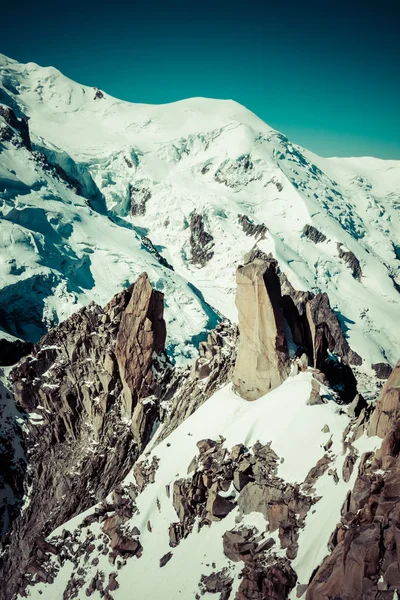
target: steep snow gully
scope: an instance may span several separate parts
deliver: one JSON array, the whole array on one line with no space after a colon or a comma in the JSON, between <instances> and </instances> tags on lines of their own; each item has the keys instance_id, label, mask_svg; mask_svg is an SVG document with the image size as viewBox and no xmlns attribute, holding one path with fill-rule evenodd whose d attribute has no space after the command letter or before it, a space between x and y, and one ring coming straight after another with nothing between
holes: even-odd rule
<instances>
[{"instance_id":1,"label":"steep snow gully","mask_svg":"<svg viewBox=\"0 0 400 600\"><path fill-rule=\"evenodd\" d=\"M217 598L224 600L394 600L400 592L400 374L400 249L399 238L400 162L369 158L322 158L294 144L236 102L197 98L156 106L127 103L66 78L54 68L22 63L0 56L0 600L83 600L163 600Z\"/></svg>"}]
</instances>

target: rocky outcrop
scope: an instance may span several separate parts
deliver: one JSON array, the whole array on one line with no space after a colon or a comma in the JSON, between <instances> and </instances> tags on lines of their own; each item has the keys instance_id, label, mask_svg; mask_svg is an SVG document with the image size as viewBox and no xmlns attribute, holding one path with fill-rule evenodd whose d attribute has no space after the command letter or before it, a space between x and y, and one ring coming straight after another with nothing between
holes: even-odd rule
<instances>
[{"instance_id":1,"label":"rocky outcrop","mask_svg":"<svg viewBox=\"0 0 400 600\"><path fill-rule=\"evenodd\" d=\"M24 501L24 480L27 468L27 462L24 445L22 441L22 433L23 415L16 410L15 403L11 392L3 383L6 379L3 369L0 368L0 480L0 538L7 532L20 511Z\"/></svg>"},{"instance_id":2,"label":"rocky outcrop","mask_svg":"<svg viewBox=\"0 0 400 600\"><path fill-rule=\"evenodd\" d=\"M246 565L241 575L242 580L235 598L235 600L262 600L266 599L277 600L286 600L298 580L294 571L287 560L283 559L277 559L268 564L268 561L258 558Z\"/></svg>"},{"instance_id":3,"label":"rocky outcrop","mask_svg":"<svg viewBox=\"0 0 400 600\"><path fill-rule=\"evenodd\" d=\"M238 328L225 319L219 323L208 335L207 341L200 342L199 349L199 356L191 367L181 370L176 370L161 399L161 411L162 429L157 438L158 442L166 438L174 429L194 412L218 389L231 380L236 358L236 352L238 336Z\"/></svg>"},{"instance_id":4,"label":"rocky outcrop","mask_svg":"<svg viewBox=\"0 0 400 600\"><path fill-rule=\"evenodd\" d=\"M280 270L276 261L271 255L266 255L256 245L245 258L245 268L250 268L251 264L257 261L262 261L266 264L272 264L279 279L280 290L276 295L275 303L278 311L286 322L288 327L285 333L287 335L289 329L291 339L285 342L286 346L290 345L295 347L296 356L306 355L310 366L323 372L331 386L336 392L341 401L347 403L353 400L357 391L356 381L350 365L360 365L362 361L361 357L351 349L346 339L338 317L330 306L329 299L326 293L320 293L316 295L308 291L299 291L295 290L284 273ZM243 359L243 369L246 370L246 363ZM249 310L246 303L242 310Z\"/></svg>"},{"instance_id":5,"label":"rocky outcrop","mask_svg":"<svg viewBox=\"0 0 400 600\"><path fill-rule=\"evenodd\" d=\"M214 175L214 180L233 189L246 186L254 181L262 179L264 165L259 165L260 161L253 161L253 160L250 154L244 154L233 160L227 159L221 163Z\"/></svg>"},{"instance_id":6,"label":"rocky outcrop","mask_svg":"<svg viewBox=\"0 0 400 600\"><path fill-rule=\"evenodd\" d=\"M312 225L307 224L303 227L302 234L302 235L306 237L315 243L320 243L324 242L328 239L325 235Z\"/></svg>"},{"instance_id":7,"label":"rocky outcrop","mask_svg":"<svg viewBox=\"0 0 400 600\"><path fill-rule=\"evenodd\" d=\"M24 340L14 339L0 338L0 366L10 366L15 364L24 356L30 353L33 347L31 343L23 341Z\"/></svg>"},{"instance_id":8,"label":"rocky outcrop","mask_svg":"<svg viewBox=\"0 0 400 600\"><path fill-rule=\"evenodd\" d=\"M337 243L338 254L340 258L344 260L351 270L353 278L357 280L361 280L362 272L361 266L359 261L353 252L343 250L341 243Z\"/></svg>"},{"instance_id":9,"label":"rocky outcrop","mask_svg":"<svg viewBox=\"0 0 400 600\"><path fill-rule=\"evenodd\" d=\"M229 570L225 568L221 571L213 573L207 576L203 575L199 585L202 595L206 593L211 594L219 594L219 600L229 600L232 588L233 581L229 574Z\"/></svg>"},{"instance_id":10,"label":"rocky outcrop","mask_svg":"<svg viewBox=\"0 0 400 600\"><path fill-rule=\"evenodd\" d=\"M268 230L267 226L263 223L259 224L255 224L248 216L241 214L238 217L239 224L241 225L243 230L246 235L255 237L259 240L264 239Z\"/></svg>"},{"instance_id":11,"label":"rocky outcrop","mask_svg":"<svg viewBox=\"0 0 400 600\"><path fill-rule=\"evenodd\" d=\"M234 389L243 397L249 400L254 400L280 385L287 376L289 364L288 350L284 332L284 319L280 285L276 269L276 261L257 259L238 268L236 275L237 288L236 301L239 317L239 327L240 333L238 354L233 376Z\"/></svg>"},{"instance_id":12,"label":"rocky outcrop","mask_svg":"<svg viewBox=\"0 0 400 600\"><path fill-rule=\"evenodd\" d=\"M214 254L213 248L214 244L212 235L205 231L203 217L201 214L193 213L190 222L190 236L191 258L191 262L202 267L210 261Z\"/></svg>"},{"instance_id":13,"label":"rocky outcrop","mask_svg":"<svg viewBox=\"0 0 400 600\"><path fill-rule=\"evenodd\" d=\"M130 211L133 216L142 216L146 214L146 205L152 196L150 189L144 185L140 185L138 182L134 185L129 185Z\"/></svg>"},{"instance_id":14,"label":"rocky outcrop","mask_svg":"<svg viewBox=\"0 0 400 600\"><path fill-rule=\"evenodd\" d=\"M144 247L154 256L161 265L171 270L174 270L173 266L163 257L157 249L149 238L145 236L141 236L141 242Z\"/></svg>"},{"instance_id":15,"label":"rocky outcrop","mask_svg":"<svg viewBox=\"0 0 400 600\"><path fill-rule=\"evenodd\" d=\"M94 88L95 94L93 99L96 100L100 99L104 99L105 97L103 93L99 88L95 87Z\"/></svg>"},{"instance_id":16,"label":"rocky outcrop","mask_svg":"<svg viewBox=\"0 0 400 600\"><path fill-rule=\"evenodd\" d=\"M306 596L307 600L321 600L337 598L344 600L392 600L400 588L399 552L400 546L400 395L400 361L396 366L383 389L371 418L369 429L370 434L384 437L381 447L374 453L370 452L362 455L358 475L353 490L348 494L342 509L342 518L330 539L331 554L327 557L311 579ZM343 467L343 478L349 479L355 459L350 452Z\"/></svg>"},{"instance_id":17,"label":"rocky outcrop","mask_svg":"<svg viewBox=\"0 0 400 600\"><path fill-rule=\"evenodd\" d=\"M371 365L373 370L374 370L377 378L379 379L386 380L390 375L392 371L392 369L391 365L387 363L382 362L380 363L376 363Z\"/></svg>"},{"instance_id":18,"label":"rocky outcrop","mask_svg":"<svg viewBox=\"0 0 400 600\"><path fill-rule=\"evenodd\" d=\"M393 426L400 418L400 360L394 368L383 388L371 417L369 427L369 435L377 435L380 437L384 437L389 433Z\"/></svg>"},{"instance_id":19,"label":"rocky outcrop","mask_svg":"<svg viewBox=\"0 0 400 600\"><path fill-rule=\"evenodd\" d=\"M223 440L218 441L206 439L198 442L199 456L193 459L188 470L192 475L190 479L182 479L175 481L173 489L173 502L179 521L170 525L170 544L173 548L184 538L190 534L197 519L199 528L225 518L235 507L239 506L239 521L242 516L255 512L261 512L268 523L268 532L278 532L281 548L286 550L286 557L291 560L296 557L298 548L298 535L308 511L314 502L312 498L302 493L298 485L287 484L277 476L278 457L269 444L263 445L257 442L250 451L241 444L235 445L229 453L223 445ZM247 535L243 541L243 532L229 531L224 534L223 542L225 555L233 561L245 560L244 556L266 551L273 546L261 536L250 540Z\"/></svg>"},{"instance_id":20,"label":"rocky outcrop","mask_svg":"<svg viewBox=\"0 0 400 600\"><path fill-rule=\"evenodd\" d=\"M18 139L20 139L25 147L29 150L32 150L28 122L28 118L24 116L20 119L17 118L12 108L4 105L0 104L0 117L3 117L8 126L12 128L17 134L16 142L18 143ZM2 133L2 139L13 139L13 132L9 130L8 135L6 131Z\"/></svg>"},{"instance_id":21,"label":"rocky outcrop","mask_svg":"<svg viewBox=\"0 0 400 600\"><path fill-rule=\"evenodd\" d=\"M292 354L294 345L296 355L300 357L304 354L313 368L322 371L342 402L352 402L357 392L357 385L350 364L361 364L361 359L350 347L345 337L339 321L331 307L326 293L315 294L296 291L271 255L266 255L256 247L245 258L245 265L238 268L237 275L237 294L236 299L239 315L240 340L233 380L235 388L241 396L249 400L256 399L280 384L288 376L289 352L289 344Z\"/></svg>"},{"instance_id":22,"label":"rocky outcrop","mask_svg":"<svg viewBox=\"0 0 400 600\"><path fill-rule=\"evenodd\" d=\"M165 369L162 362L165 337L165 324L163 320L163 294L153 291L146 275L142 274L134 285L117 295L104 309L94 304L82 309L43 337L30 355L11 372L15 397L21 410L26 414L26 443L29 466L25 487L31 487L29 502L2 543L6 551L3 575L7 590L6 599L11 598L34 553L37 540L70 518L103 499L126 475L148 440L159 412L157 396L162 390L161 370Z\"/></svg>"},{"instance_id":23,"label":"rocky outcrop","mask_svg":"<svg viewBox=\"0 0 400 600\"><path fill-rule=\"evenodd\" d=\"M159 395L161 391L153 374L152 367L154 354L160 356L164 349L166 336L166 327L163 315L163 294L152 289L147 274L142 274L135 284L130 300L122 315L115 346L115 353L123 386L125 411L126 416L130 418L139 398L145 398L154 394Z\"/></svg>"}]
</instances>

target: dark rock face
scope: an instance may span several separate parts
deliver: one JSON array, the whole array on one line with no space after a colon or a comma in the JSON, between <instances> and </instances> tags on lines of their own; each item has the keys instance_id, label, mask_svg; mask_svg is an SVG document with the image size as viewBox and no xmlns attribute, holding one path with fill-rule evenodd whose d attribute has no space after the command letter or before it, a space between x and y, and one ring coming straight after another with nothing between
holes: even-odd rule
<instances>
[{"instance_id":1,"label":"dark rock face","mask_svg":"<svg viewBox=\"0 0 400 600\"><path fill-rule=\"evenodd\" d=\"M142 216L146 214L146 204L150 199L152 195L150 189L143 185L136 184L129 186L130 206L130 211L133 216Z\"/></svg>"},{"instance_id":2,"label":"dark rock face","mask_svg":"<svg viewBox=\"0 0 400 600\"><path fill-rule=\"evenodd\" d=\"M264 238L268 230L267 226L263 224L255 224L250 218L245 215L238 215L238 221L246 235L255 237L259 240Z\"/></svg>"},{"instance_id":3,"label":"dark rock face","mask_svg":"<svg viewBox=\"0 0 400 600\"><path fill-rule=\"evenodd\" d=\"M265 563L265 561L258 559L246 565L241 575L242 580L235 600L262 600L266 599L277 600L286 600L296 583L297 578L295 573L286 559L278 559L272 564Z\"/></svg>"},{"instance_id":4,"label":"dark rock face","mask_svg":"<svg viewBox=\"0 0 400 600\"><path fill-rule=\"evenodd\" d=\"M218 182L232 188L236 188L245 186L254 181L261 179L262 175L261 170L257 170L250 154L245 154L234 160L227 159L223 162L216 171L213 178Z\"/></svg>"},{"instance_id":5,"label":"dark rock face","mask_svg":"<svg viewBox=\"0 0 400 600\"><path fill-rule=\"evenodd\" d=\"M28 120L26 117L19 119L16 116L13 110L9 107L4 105L0 105L0 116L2 116L7 124L14 130L15 130L22 141L23 145L29 150L31 150L31 142L29 133ZM12 139L12 132L9 132L8 139Z\"/></svg>"},{"instance_id":6,"label":"dark rock face","mask_svg":"<svg viewBox=\"0 0 400 600\"><path fill-rule=\"evenodd\" d=\"M352 271L352 275L354 279L360 280L362 275L362 271L361 266L359 261L352 251L344 251L341 243L338 243L337 246L339 258L343 259Z\"/></svg>"},{"instance_id":7,"label":"dark rock face","mask_svg":"<svg viewBox=\"0 0 400 600\"><path fill-rule=\"evenodd\" d=\"M321 232L318 229L311 225L306 224L303 229L303 235L315 243L321 243L326 241L327 237Z\"/></svg>"},{"instance_id":8,"label":"dark rock face","mask_svg":"<svg viewBox=\"0 0 400 600\"><path fill-rule=\"evenodd\" d=\"M400 542L400 389L399 381L400 361L396 366L383 389L371 419L370 433L384 438L380 449L363 455L354 487L347 497L342 509L342 518L331 537L330 546L332 553L327 557L311 579L306 596L307 600L337 599L348 600L393 600L394 594L400 587L399 554ZM349 477L353 466L344 463L343 476ZM348 462L355 462L350 453ZM345 471L351 466L348 476Z\"/></svg>"},{"instance_id":9,"label":"dark rock face","mask_svg":"<svg viewBox=\"0 0 400 600\"><path fill-rule=\"evenodd\" d=\"M15 364L23 357L29 354L32 350L33 346L31 343L23 341L18 339L14 340L9 340L1 337L0 342L0 366L10 366Z\"/></svg>"},{"instance_id":10,"label":"dark rock face","mask_svg":"<svg viewBox=\"0 0 400 600\"><path fill-rule=\"evenodd\" d=\"M49 158L44 153L37 150L35 150L31 153L35 160L40 166L43 170L49 173L54 177L61 180L67 184L76 194L89 198L85 191L84 187L80 181L71 175L66 172L58 163L54 163L50 162Z\"/></svg>"},{"instance_id":11,"label":"dark rock face","mask_svg":"<svg viewBox=\"0 0 400 600\"><path fill-rule=\"evenodd\" d=\"M24 480L27 468L27 463L24 445L22 441L22 430L21 423L23 416L17 411L11 391L0 382L0 497L0 539L8 531L15 518L19 515L24 499ZM5 379L2 369L0 369L0 378Z\"/></svg>"},{"instance_id":12,"label":"dark rock face","mask_svg":"<svg viewBox=\"0 0 400 600\"><path fill-rule=\"evenodd\" d=\"M33 353L21 362L11 373L16 400L28 417L26 422L28 430L25 440L29 465L29 475L25 485L32 485L31 498L28 506L16 521L2 547L6 550L3 569L7 600L15 593L21 578L32 558L37 540L70 518L103 499L126 475L148 440L158 413L157 395L163 387L153 357L162 355L165 339L165 323L163 319L163 295L152 290L147 275L143 274L134 285L117 295L104 309L94 304L82 309L46 335L34 348ZM131 428L125 425L131 419Z\"/></svg>"},{"instance_id":13,"label":"dark rock face","mask_svg":"<svg viewBox=\"0 0 400 600\"><path fill-rule=\"evenodd\" d=\"M376 363L371 365L375 372L377 377L380 379L387 380L390 375L392 371L392 366L387 363Z\"/></svg>"},{"instance_id":14,"label":"dark rock face","mask_svg":"<svg viewBox=\"0 0 400 600\"><path fill-rule=\"evenodd\" d=\"M191 217L190 224L190 243L192 254L192 263L201 266L201 267L208 263L212 258L214 254L213 248L214 244L212 235L205 231L203 218L201 214L194 213Z\"/></svg>"},{"instance_id":15,"label":"dark rock face","mask_svg":"<svg viewBox=\"0 0 400 600\"><path fill-rule=\"evenodd\" d=\"M154 256L161 265L169 269L174 270L174 269L166 259L161 255L153 244L149 237L143 236L141 240L142 245Z\"/></svg>"},{"instance_id":16,"label":"dark rock face","mask_svg":"<svg viewBox=\"0 0 400 600\"><path fill-rule=\"evenodd\" d=\"M310 292L296 292L283 272L279 272L284 310L284 316L290 327L294 343L298 346L299 354L304 351L307 355L311 365L325 374L331 387L336 391L342 402L348 403L353 400L357 392L357 384L350 365L362 365L362 358L350 348L338 319L331 307L326 293L319 293L315 295Z\"/></svg>"},{"instance_id":17,"label":"dark rock face","mask_svg":"<svg viewBox=\"0 0 400 600\"><path fill-rule=\"evenodd\" d=\"M95 87L94 86L95 94L93 100L103 99L105 97L101 90L99 88Z\"/></svg>"}]
</instances>

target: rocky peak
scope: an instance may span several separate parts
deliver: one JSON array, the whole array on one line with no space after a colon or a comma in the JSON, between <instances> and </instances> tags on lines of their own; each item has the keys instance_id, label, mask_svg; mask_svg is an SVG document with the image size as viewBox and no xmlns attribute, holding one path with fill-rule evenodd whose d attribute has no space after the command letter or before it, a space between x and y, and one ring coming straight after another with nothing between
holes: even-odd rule
<instances>
[{"instance_id":1,"label":"rocky peak","mask_svg":"<svg viewBox=\"0 0 400 600\"><path fill-rule=\"evenodd\" d=\"M122 315L115 346L115 353L123 386L123 393L126 418L131 418L133 410L139 399L159 393L159 387L151 369L154 356L160 356L165 347L166 327L163 315L163 294L153 290L146 273L143 273L138 279L134 286L130 300Z\"/></svg>"},{"instance_id":2,"label":"rocky peak","mask_svg":"<svg viewBox=\"0 0 400 600\"><path fill-rule=\"evenodd\" d=\"M161 394L164 363L165 324L163 318L163 295L153 290L146 274L142 274L134 285L118 294L103 308L93 303L79 311L43 337L31 354L19 363L11 373L16 401L25 415L24 439L29 463L25 486L31 486L31 496L27 507L15 521L9 533L5 576L9 591L15 591L21 576L32 558L38 539L73 516L105 498L125 477L148 440L159 412L157 397ZM16 549L23 537L24 543L19 554Z\"/></svg>"},{"instance_id":3,"label":"rocky peak","mask_svg":"<svg viewBox=\"0 0 400 600\"><path fill-rule=\"evenodd\" d=\"M287 376L289 372L289 362L288 351L284 333L284 319L280 286L275 260L263 260L257 257L255 260L238 268L236 275L237 288L236 303L238 309L240 337L237 359L233 376L233 383L236 390L241 396L249 400L255 400L280 384Z\"/></svg>"},{"instance_id":4,"label":"rocky peak","mask_svg":"<svg viewBox=\"0 0 400 600\"><path fill-rule=\"evenodd\" d=\"M238 393L248 399L256 399L281 383L288 375L290 358L305 356L305 367L309 366L324 373L333 388L342 402L352 402L357 392L357 385L350 364L361 364L361 358L351 350L335 312L331 308L327 294L296 291L271 255L266 255L256 247L246 258L246 264L237 269L237 294L236 299L239 315L240 340L233 382Z\"/></svg>"}]
</instances>

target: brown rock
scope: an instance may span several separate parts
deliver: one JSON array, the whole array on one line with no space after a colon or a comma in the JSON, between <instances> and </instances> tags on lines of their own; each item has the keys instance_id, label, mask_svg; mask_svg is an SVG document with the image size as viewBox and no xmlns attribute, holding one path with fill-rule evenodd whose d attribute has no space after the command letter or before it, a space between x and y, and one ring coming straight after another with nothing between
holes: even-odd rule
<instances>
[{"instance_id":1,"label":"brown rock","mask_svg":"<svg viewBox=\"0 0 400 600\"><path fill-rule=\"evenodd\" d=\"M240 333L238 354L233 376L234 387L241 396L249 400L254 400L280 385L288 375L288 353L284 333L284 320L279 279L276 272L276 262L256 259L254 261L238 268L236 275L237 286L236 303L239 314L239 327Z\"/></svg>"},{"instance_id":2,"label":"brown rock","mask_svg":"<svg viewBox=\"0 0 400 600\"><path fill-rule=\"evenodd\" d=\"M313 405L317 405L322 404L324 403L320 393L320 388L321 390L319 383L313 378L311 382L312 388L310 394L309 401L308 399L307 404L311 406Z\"/></svg>"},{"instance_id":3,"label":"brown rock","mask_svg":"<svg viewBox=\"0 0 400 600\"><path fill-rule=\"evenodd\" d=\"M383 388L373 413L370 420L369 435L377 435L383 438L388 434L392 427L400 417L400 360L396 365Z\"/></svg>"},{"instance_id":4,"label":"brown rock","mask_svg":"<svg viewBox=\"0 0 400 600\"><path fill-rule=\"evenodd\" d=\"M164 349L166 334L166 328L163 316L163 294L152 289L147 274L143 273L135 283L129 303L122 316L115 348L115 352L123 384L126 417L130 418L139 397L144 397L152 395L156 388L152 373L153 353L160 354Z\"/></svg>"}]
</instances>

